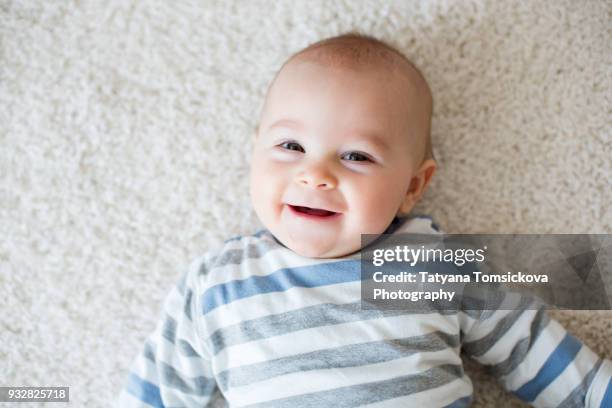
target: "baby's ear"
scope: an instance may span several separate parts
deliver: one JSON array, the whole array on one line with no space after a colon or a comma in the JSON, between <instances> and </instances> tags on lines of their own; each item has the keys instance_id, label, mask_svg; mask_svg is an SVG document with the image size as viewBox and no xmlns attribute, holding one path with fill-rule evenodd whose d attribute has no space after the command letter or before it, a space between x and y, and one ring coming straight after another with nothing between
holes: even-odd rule
<instances>
[{"instance_id":1,"label":"baby's ear","mask_svg":"<svg viewBox=\"0 0 612 408\"><path fill-rule=\"evenodd\" d=\"M403 202L400 208L400 214L408 214L420 199L426 190L436 170L436 162L432 159L426 159L421 165L411 180L409 187Z\"/></svg>"}]
</instances>

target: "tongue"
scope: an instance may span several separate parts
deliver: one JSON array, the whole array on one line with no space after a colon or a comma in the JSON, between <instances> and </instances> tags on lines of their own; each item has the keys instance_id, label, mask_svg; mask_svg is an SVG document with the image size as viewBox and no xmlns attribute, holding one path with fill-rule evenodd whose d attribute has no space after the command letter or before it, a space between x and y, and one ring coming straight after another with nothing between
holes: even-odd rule
<instances>
[{"instance_id":1,"label":"tongue","mask_svg":"<svg viewBox=\"0 0 612 408\"><path fill-rule=\"evenodd\" d=\"M332 215L335 213L330 211L319 209L310 208L306 207L297 207L299 211L309 214L313 215L322 216L327 216Z\"/></svg>"}]
</instances>

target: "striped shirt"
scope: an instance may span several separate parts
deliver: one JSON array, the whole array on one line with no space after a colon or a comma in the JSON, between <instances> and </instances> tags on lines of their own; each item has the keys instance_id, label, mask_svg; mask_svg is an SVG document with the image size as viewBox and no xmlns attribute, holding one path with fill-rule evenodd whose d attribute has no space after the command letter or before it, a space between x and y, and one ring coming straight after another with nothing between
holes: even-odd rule
<instances>
[{"instance_id":1,"label":"striped shirt","mask_svg":"<svg viewBox=\"0 0 612 408\"><path fill-rule=\"evenodd\" d=\"M123 407L203 407L207 406L256 407L421 407L466 407L472 403L473 386L462 365L460 352L485 365L508 391L537 407L612 407L612 362L600 358L547 315L545 306L525 305L517 310L406 312L361 308L360 253L333 259L313 259L300 256L285 247L265 228L252 235L230 239L217 250L208 252L191 262L179 282L166 297L159 322L135 360L116 405ZM394 220L385 233L436 233L436 226L428 217L413 217Z\"/></svg>"}]
</instances>

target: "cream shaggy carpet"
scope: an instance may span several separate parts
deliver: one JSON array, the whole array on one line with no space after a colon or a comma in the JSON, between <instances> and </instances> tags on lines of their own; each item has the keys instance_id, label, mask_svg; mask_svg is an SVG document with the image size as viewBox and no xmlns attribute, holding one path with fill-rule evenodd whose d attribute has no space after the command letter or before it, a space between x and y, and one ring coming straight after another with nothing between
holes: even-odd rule
<instances>
[{"instance_id":1,"label":"cream shaggy carpet","mask_svg":"<svg viewBox=\"0 0 612 408\"><path fill-rule=\"evenodd\" d=\"M612 233L612 148L610 114L612 89L610 20L612 5L609 1L384 1L148 1L130 0L70 1L0 0L0 230L0 385L70 385L72 407L108 407L125 379L129 365L156 321L161 301L190 259L229 237L253 232L260 227L248 201L248 176L250 140L268 83L286 56L318 39L354 29L391 41L422 68L434 91L435 105L433 133L440 170L418 212L431 214L449 232ZM612 315L608 312L567 312L554 314L599 354L612 358ZM524 407L484 374L482 369L467 362L475 384L476 406Z\"/></svg>"}]
</instances>

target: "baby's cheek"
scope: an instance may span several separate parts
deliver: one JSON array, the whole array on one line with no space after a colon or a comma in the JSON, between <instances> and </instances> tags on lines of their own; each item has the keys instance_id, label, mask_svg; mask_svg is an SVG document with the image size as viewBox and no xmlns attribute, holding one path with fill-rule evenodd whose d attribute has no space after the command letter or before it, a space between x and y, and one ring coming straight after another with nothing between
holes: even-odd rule
<instances>
[{"instance_id":1,"label":"baby's cheek","mask_svg":"<svg viewBox=\"0 0 612 408\"><path fill-rule=\"evenodd\" d=\"M280 172L286 173L288 165L284 161L275 160L272 158L267 156L254 159L252 165L252 171L256 173L258 178L262 180L271 179L278 177Z\"/></svg>"},{"instance_id":2,"label":"baby's cheek","mask_svg":"<svg viewBox=\"0 0 612 408\"><path fill-rule=\"evenodd\" d=\"M389 215L392 211L388 200L383 198L378 200L372 200L363 204L365 204L362 212L365 226L368 231L372 231L372 233L378 233L380 229L385 227L389 218Z\"/></svg>"},{"instance_id":3,"label":"baby's cheek","mask_svg":"<svg viewBox=\"0 0 612 408\"><path fill-rule=\"evenodd\" d=\"M252 163L251 174L251 193L254 206L261 211L270 211L270 206L279 204L282 198L284 182L283 177L284 172L274 163L268 160L256 160Z\"/></svg>"},{"instance_id":4,"label":"baby's cheek","mask_svg":"<svg viewBox=\"0 0 612 408\"><path fill-rule=\"evenodd\" d=\"M397 187L385 180L380 180L376 183L370 183L366 186L360 188L361 193L359 198L360 208L364 223L368 230L375 232L380 229L384 229L396 214L400 204L400 200L403 194Z\"/></svg>"}]
</instances>

